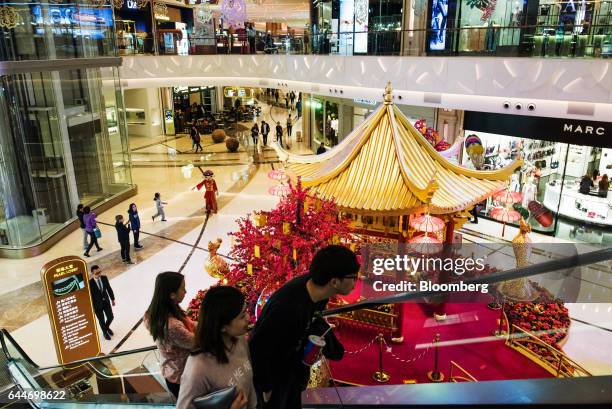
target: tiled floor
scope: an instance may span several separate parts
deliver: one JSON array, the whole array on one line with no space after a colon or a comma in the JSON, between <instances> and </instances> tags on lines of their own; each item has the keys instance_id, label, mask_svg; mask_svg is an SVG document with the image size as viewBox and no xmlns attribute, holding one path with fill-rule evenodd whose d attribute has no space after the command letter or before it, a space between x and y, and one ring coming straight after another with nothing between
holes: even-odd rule
<instances>
[{"instance_id":1,"label":"tiled floor","mask_svg":"<svg viewBox=\"0 0 612 409\"><path fill-rule=\"evenodd\" d=\"M204 272L204 264L208 256L205 244L218 237L224 240L220 252L225 255L232 244L226 233L236 229L236 219L256 210L273 208L279 199L268 194L268 189L279 182L267 178L267 172L279 165L274 151L268 147L256 154L247 130L238 153L227 153L224 144L213 144L209 137L203 137L204 152L191 153L191 142L188 136L147 138L131 137L133 178L138 187L137 195L99 215L102 234L101 244L104 250L98 253L94 252L88 262L100 264L110 279L116 295L115 320L112 327L116 334L110 342L101 338L102 351L106 353L116 349L123 339L119 351L152 345L152 339L139 322L151 298L155 274L167 270L181 270L186 277L187 291L184 307L198 290L209 286L215 281ZM0 260L0 326L7 328L39 365L50 365L56 362L49 321L46 314L39 273L41 266L51 259L70 254L81 255L82 232L76 231L42 255L24 260ZM612 304L581 304L567 305L574 320L565 349L569 356L596 374L612 374L612 353L608 347L612 342ZM132 255L135 265L127 266L120 262L119 249L113 224L115 214L125 214L131 202L138 204L142 222L141 240L145 247ZM220 212L208 219L202 237L198 240L206 217L203 211L203 193L191 190L201 179L199 167L213 170L220 191L219 202ZM516 235L516 228L506 227L505 237L500 237L501 225L482 219L478 225L466 224L462 232L466 241L488 243L510 239ZM582 276L591 287L603 291L612 287L612 272L593 270ZM155 213L153 194L158 191L168 203L165 210L169 222L151 221L151 215ZM264 106L263 114L271 124L279 120L284 123L286 113L284 109ZM292 153L312 153L306 145L295 142L296 132L302 126L299 120L294 126L294 134L290 144ZM550 237L533 234L534 242L550 242ZM242 124L248 130L251 124Z\"/></svg>"}]
</instances>

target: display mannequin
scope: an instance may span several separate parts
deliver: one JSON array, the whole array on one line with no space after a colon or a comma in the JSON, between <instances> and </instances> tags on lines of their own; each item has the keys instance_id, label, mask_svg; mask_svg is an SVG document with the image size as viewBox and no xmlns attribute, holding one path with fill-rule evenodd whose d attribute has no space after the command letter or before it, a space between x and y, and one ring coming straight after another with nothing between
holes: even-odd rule
<instances>
[{"instance_id":1,"label":"display mannequin","mask_svg":"<svg viewBox=\"0 0 612 409\"><path fill-rule=\"evenodd\" d=\"M510 186L510 191L517 192L521 191L520 190L519 174L517 173L513 173L511 177Z\"/></svg>"},{"instance_id":2,"label":"display mannequin","mask_svg":"<svg viewBox=\"0 0 612 409\"><path fill-rule=\"evenodd\" d=\"M534 178L529 176L528 182L523 186L522 195L523 195L522 206L525 208L527 208L530 202L536 199L537 193L537 187L534 182Z\"/></svg>"}]
</instances>

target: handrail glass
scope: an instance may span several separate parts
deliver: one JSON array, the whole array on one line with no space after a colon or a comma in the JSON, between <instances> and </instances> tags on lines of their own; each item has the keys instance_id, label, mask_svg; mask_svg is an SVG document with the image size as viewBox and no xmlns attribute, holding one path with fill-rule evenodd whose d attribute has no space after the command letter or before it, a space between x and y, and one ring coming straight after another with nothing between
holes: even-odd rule
<instances>
[{"instance_id":1,"label":"handrail glass","mask_svg":"<svg viewBox=\"0 0 612 409\"><path fill-rule=\"evenodd\" d=\"M149 38L145 41L157 43L157 47L153 45L120 49L119 55L143 55L152 54L155 49L158 55L268 54L302 55L306 54L329 55L421 56L450 56L454 55L475 56L569 58L608 58L612 53L612 25L593 25L587 33L565 32L553 25L530 25L514 26L492 26L447 28L444 47L430 46L430 40L438 35L437 31L429 29L398 30L304 34L258 35L252 48L246 35L225 33L206 36L188 35L188 47L178 47L181 40L178 36L173 40L166 38L164 40Z\"/></svg>"},{"instance_id":2,"label":"handrail glass","mask_svg":"<svg viewBox=\"0 0 612 409\"><path fill-rule=\"evenodd\" d=\"M508 269L509 258L516 256L513 245L488 243L479 246L483 249L465 248L453 248L453 257L461 257L461 251L468 252L469 257L478 258L481 251L495 268L480 276L472 277L462 274L463 282L469 284L488 284L495 287L487 299L458 299L450 301L476 307L480 302L479 311L486 311L486 302L502 304L498 312L490 312L480 315L460 314L445 323L426 319L427 325L436 327L434 333L467 320L477 321L487 319L485 338L468 334L458 339L442 338L442 342L423 338L420 342L423 353L418 356L411 351L414 359L424 359L433 365L435 352L436 368L438 364L438 349L460 345L476 345L476 351L485 350L492 342L510 351L519 345L522 352L516 352L515 358L534 366L530 371L538 377L595 378L573 361L565 357L559 348L555 356L537 356L537 351L530 351L526 342L512 343L512 338L523 339L526 331L534 345L546 343L550 331L540 328L515 331L516 323L504 307L511 300L507 292L527 278L537 284L539 291L546 291L555 297L553 303L562 300L568 302L610 302L610 295L602 289L605 283L597 280L598 272L612 272L612 248L595 249L591 246L570 244L549 246L534 244L531 257L536 259L535 264ZM22 389L39 390L65 390L70 400L63 402L36 401L30 403L35 407L92 407L107 404L117 407L132 405L161 408L174 407L175 401L166 389L159 367L160 362L155 346L87 359L67 365L42 368L36 365L8 333L3 329L0 333L2 348L13 381ZM330 388L323 384L315 385L304 394L305 407L319 407L342 404L346 407L369 407L372 396L386 397L389 407L425 403L424 399L432 393L439 395L440 385L397 385L398 378L393 378L395 385L353 388L349 385L365 385L336 378L339 364L325 361L328 371L335 380L336 387ZM347 322L357 321L361 329L371 317L366 315L346 317L346 314L374 307L380 304L417 302L425 304L441 303L437 296L444 296L444 291L433 291L425 295L418 292L403 292L387 296L360 297L362 301L330 309L324 313L331 320L337 320L340 332ZM410 361L390 339L376 335L379 329L375 329L373 342L368 347L376 350L376 359L359 358L360 351L353 351L361 365L378 366L378 352L382 363L395 359ZM498 379L488 373L482 374L474 373L474 363L466 362L470 348L466 348L463 354L440 358L440 371L447 369L450 360L470 373L478 382ZM488 388L463 385L456 388L482 388L468 393L463 389L455 396L467 404L476 404L475 396L494 396L487 393ZM579 388L588 390L600 382L598 378L590 383L566 383L572 397L581 395ZM527 388L523 380L531 375L499 383L505 388L516 386ZM370 254L385 251L398 254L398 250L387 245L380 248L369 247ZM376 316L373 322L380 325L383 318ZM546 403L545 394L540 393L541 403ZM551 387L555 388L562 384L553 382ZM513 403L493 400L489 403ZM503 316L496 324L496 317ZM577 288L571 282L579 282ZM498 333L493 337L491 329ZM549 368L563 368L554 371ZM351 358L347 352L345 359Z\"/></svg>"}]
</instances>

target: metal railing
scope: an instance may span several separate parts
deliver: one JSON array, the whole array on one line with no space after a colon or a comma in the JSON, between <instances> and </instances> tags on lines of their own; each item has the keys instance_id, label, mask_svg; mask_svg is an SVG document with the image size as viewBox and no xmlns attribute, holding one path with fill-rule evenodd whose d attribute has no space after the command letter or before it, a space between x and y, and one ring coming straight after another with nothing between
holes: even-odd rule
<instances>
[{"instance_id":1,"label":"metal railing","mask_svg":"<svg viewBox=\"0 0 612 409\"><path fill-rule=\"evenodd\" d=\"M506 343L511 347L517 350L538 364L558 378L592 376L592 374L583 367L568 357L566 354L540 339L534 334L514 324L511 326L512 331Z\"/></svg>"},{"instance_id":2,"label":"metal railing","mask_svg":"<svg viewBox=\"0 0 612 409\"><path fill-rule=\"evenodd\" d=\"M528 26L490 26L447 29L442 39L438 31L429 29L327 33L296 35L259 35L254 39L250 39L244 34L222 34L203 37L190 35L187 42L176 37L172 40L159 38L155 47L153 38L147 38L136 47L120 49L120 55L151 54L157 49L159 55L266 54L302 55L307 54L330 55L394 55L398 56L455 55L533 57L606 58L612 54L612 25L604 25L584 27L575 27L570 31L564 31L557 26L532 25ZM118 39L120 45L126 43Z\"/></svg>"},{"instance_id":3,"label":"metal railing","mask_svg":"<svg viewBox=\"0 0 612 409\"><path fill-rule=\"evenodd\" d=\"M451 360L450 363L449 374L449 378L448 382L456 382L454 383L463 382L477 382L477 379L468 372L458 364ZM453 372L454 368L460 372L460 375L455 375Z\"/></svg>"}]
</instances>

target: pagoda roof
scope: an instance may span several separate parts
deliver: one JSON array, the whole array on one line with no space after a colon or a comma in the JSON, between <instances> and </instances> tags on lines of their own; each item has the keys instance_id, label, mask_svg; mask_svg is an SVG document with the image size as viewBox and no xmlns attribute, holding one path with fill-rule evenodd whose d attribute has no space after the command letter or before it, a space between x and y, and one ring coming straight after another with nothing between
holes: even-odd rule
<instances>
[{"instance_id":1,"label":"pagoda roof","mask_svg":"<svg viewBox=\"0 0 612 409\"><path fill-rule=\"evenodd\" d=\"M499 170L485 171L470 169L454 164L438 153L419 131L415 129L408 119L391 101L391 90L389 84L386 89L385 102L338 145L324 154L316 155L292 155L276 143L275 147L291 179L300 178L303 186L308 187L324 199L332 199L344 210L355 213L373 215L403 215L427 210L434 214L455 213L471 207L504 188L512 173L523 164L520 158Z\"/></svg>"}]
</instances>

